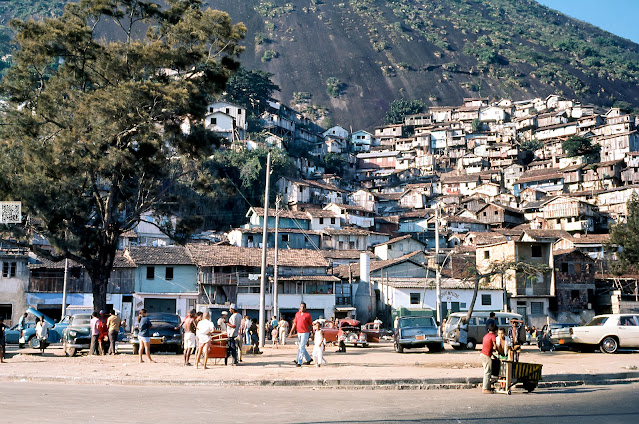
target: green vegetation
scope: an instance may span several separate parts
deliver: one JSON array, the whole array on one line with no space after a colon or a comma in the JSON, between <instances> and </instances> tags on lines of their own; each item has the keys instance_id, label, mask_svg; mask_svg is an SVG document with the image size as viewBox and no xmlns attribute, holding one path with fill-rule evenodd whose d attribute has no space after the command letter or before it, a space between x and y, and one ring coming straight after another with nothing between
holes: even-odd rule
<instances>
[{"instance_id":1,"label":"green vegetation","mask_svg":"<svg viewBox=\"0 0 639 424\"><path fill-rule=\"evenodd\" d=\"M612 262L612 271L616 274L622 274L629 271L636 272L638 268L639 260L639 197L633 196L627 203L628 216L626 221L617 223L611 228L610 235L610 240L606 247L609 250L616 252L617 260Z\"/></svg>"},{"instance_id":2,"label":"green vegetation","mask_svg":"<svg viewBox=\"0 0 639 424\"><path fill-rule=\"evenodd\" d=\"M63 17L40 22L18 21L12 23L20 48L13 56L13 63L2 83L2 92L8 99L0 129L0 150L4 153L0 165L0 199L20 199L29 222L11 228L13 239L23 243L42 256L54 260L69 258L82 265L87 271L92 283L94 308L106 308L106 290L120 236L135 227L145 213L152 213L161 230L179 242L203 224L204 216L189 207L203 204L196 199L208 197L207 184L198 172L203 161L222 140L201 125L211 98L222 91L228 78L240 65L235 59L242 49L239 44L247 29L241 24L233 24L226 13L209 9L201 10L198 3L167 0L168 10L160 12L155 4L111 0L109 9L96 7L97 2L83 2L67 6ZM91 29L96 20L107 20L119 16L123 24L117 31L117 41L107 41ZM31 243L34 234L39 234L51 244L51 250L44 251ZM151 29L146 35L140 35L132 28L131 19ZM186 135L180 125L188 118L192 118L191 131ZM166 69L175 70L176 75L167 75ZM170 216L178 216L174 226Z\"/></svg>"},{"instance_id":3,"label":"green vegetation","mask_svg":"<svg viewBox=\"0 0 639 424\"><path fill-rule=\"evenodd\" d=\"M277 51L269 49L265 51L261 59L262 62L268 62L275 58L279 57L279 53Z\"/></svg>"},{"instance_id":4,"label":"green vegetation","mask_svg":"<svg viewBox=\"0 0 639 424\"><path fill-rule=\"evenodd\" d=\"M426 106L422 100L414 100L400 99L394 101L390 104L389 109L386 113L384 121L385 124L396 124L403 123L406 116L422 112Z\"/></svg>"},{"instance_id":5,"label":"green vegetation","mask_svg":"<svg viewBox=\"0 0 639 424\"><path fill-rule=\"evenodd\" d=\"M596 163L600 161L601 145L593 145L590 138L579 136L571 136L561 144L568 157L583 156L586 158L587 163Z\"/></svg>"},{"instance_id":6,"label":"green vegetation","mask_svg":"<svg viewBox=\"0 0 639 424\"><path fill-rule=\"evenodd\" d=\"M277 1L268 1L260 0L255 7L255 9L259 14L265 18L276 18L280 16L291 12L295 10L295 6L291 3L287 3L281 6L276 5Z\"/></svg>"},{"instance_id":7,"label":"green vegetation","mask_svg":"<svg viewBox=\"0 0 639 424\"><path fill-rule=\"evenodd\" d=\"M343 90L345 86L343 82L341 82L338 78L334 77L329 77L326 81L326 91L329 96L335 98L339 97Z\"/></svg>"}]
</instances>

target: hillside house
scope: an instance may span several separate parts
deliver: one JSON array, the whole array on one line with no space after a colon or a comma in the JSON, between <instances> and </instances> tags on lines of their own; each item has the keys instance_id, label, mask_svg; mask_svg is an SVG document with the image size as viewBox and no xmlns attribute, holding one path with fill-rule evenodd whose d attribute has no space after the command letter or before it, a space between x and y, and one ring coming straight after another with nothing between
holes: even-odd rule
<instances>
[{"instance_id":1,"label":"hillside house","mask_svg":"<svg viewBox=\"0 0 639 424\"><path fill-rule=\"evenodd\" d=\"M395 259L405 255L405 254L419 251L424 252L426 245L420 241L413 238L409 235L403 235L373 246L374 254L381 260Z\"/></svg>"},{"instance_id":2,"label":"hillside house","mask_svg":"<svg viewBox=\"0 0 639 424\"><path fill-rule=\"evenodd\" d=\"M459 195L468 196L472 195L474 191L481 183L481 181L478 175L442 175L440 184L442 188L440 192L444 195Z\"/></svg>"},{"instance_id":3,"label":"hillside house","mask_svg":"<svg viewBox=\"0 0 639 424\"><path fill-rule=\"evenodd\" d=\"M244 140L248 126L246 119L246 109L240 106L227 102L220 101L209 104L205 118L205 127L225 137L230 141Z\"/></svg>"},{"instance_id":4,"label":"hillside house","mask_svg":"<svg viewBox=\"0 0 639 424\"><path fill-rule=\"evenodd\" d=\"M339 229L325 229L322 233L322 242L321 249L332 250L366 250L375 245L387 241L391 237L387 234L379 233L351 227L346 227Z\"/></svg>"},{"instance_id":5,"label":"hillside house","mask_svg":"<svg viewBox=\"0 0 639 424\"><path fill-rule=\"evenodd\" d=\"M559 196L545 203L542 208L544 218L549 226L548 229L552 229L561 230L569 232L591 232L595 230L595 219L597 212L597 207L589 203L572 198L563 196Z\"/></svg>"},{"instance_id":6,"label":"hillside house","mask_svg":"<svg viewBox=\"0 0 639 424\"><path fill-rule=\"evenodd\" d=\"M340 218L342 226L356 226L362 228L370 228L374 226L374 221L375 213L358 206L348 205L343 205L334 203L330 203L324 207L324 210L331 211L336 216Z\"/></svg>"},{"instance_id":7,"label":"hillside house","mask_svg":"<svg viewBox=\"0 0 639 424\"><path fill-rule=\"evenodd\" d=\"M595 302L595 268L593 259L576 249L553 251L554 257L556 293L556 312L563 321L568 321L563 317L567 315L572 318L571 322L588 322L595 314L593 306Z\"/></svg>"},{"instance_id":8,"label":"hillside house","mask_svg":"<svg viewBox=\"0 0 639 424\"><path fill-rule=\"evenodd\" d=\"M494 227L511 228L523 223L525 219L524 214L521 210L496 203L489 203L475 213L477 220Z\"/></svg>"},{"instance_id":9,"label":"hillside house","mask_svg":"<svg viewBox=\"0 0 639 424\"><path fill-rule=\"evenodd\" d=\"M364 130L360 130L353 133L350 140L353 152L369 152L371 149L371 147L374 143L374 136L370 133Z\"/></svg>"},{"instance_id":10,"label":"hillside house","mask_svg":"<svg viewBox=\"0 0 639 424\"><path fill-rule=\"evenodd\" d=\"M532 188L542 190L550 194L560 194L564 192L564 178L563 173L556 169L539 169L535 170L529 170L524 172L514 185L514 195L517 196L523 190L527 188Z\"/></svg>"},{"instance_id":11,"label":"hillside house","mask_svg":"<svg viewBox=\"0 0 639 424\"><path fill-rule=\"evenodd\" d=\"M29 261L29 252L25 249L21 249L0 244L0 317L4 318L6 325L11 326L17 323L23 312L27 310L28 306L25 294L27 291L29 283L29 270L27 266Z\"/></svg>"},{"instance_id":12,"label":"hillside house","mask_svg":"<svg viewBox=\"0 0 639 424\"><path fill-rule=\"evenodd\" d=\"M278 229L278 247L285 249L311 249L318 248L321 243L320 233L313 230L305 230L290 228ZM258 227L252 228L240 228L234 229L227 233L229 243L234 246L252 248L262 248L263 229ZM268 242L267 247L272 248L275 246L275 232L274 228L269 228L267 235Z\"/></svg>"},{"instance_id":13,"label":"hillside house","mask_svg":"<svg viewBox=\"0 0 639 424\"><path fill-rule=\"evenodd\" d=\"M279 217L279 229L291 229L310 230L310 223L311 219L304 211L280 210L278 215ZM262 228L264 224L264 208L252 207L247 212L246 217L249 218L249 222L244 228ZM275 220L276 214L274 208L269 208L268 213L267 228L275 228Z\"/></svg>"},{"instance_id":14,"label":"hillside house","mask_svg":"<svg viewBox=\"0 0 639 424\"><path fill-rule=\"evenodd\" d=\"M374 152L362 153L357 154L357 169L377 170L381 169L392 170L396 169L397 160L399 156L399 152L393 151L378 151Z\"/></svg>"},{"instance_id":15,"label":"hillside house","mask_svg":"<svg viewBox=\"0 0 639 424\"><path fill-rule=\"evenodd\" d=\"M398 139L403 138L403 124L390 124L392 125L378 126L374 128L374 137L379 141L381 145L390 145L394 144L395 140Z\"/></svg>"},{"instance_id":16,"label":"hillside house","mask_svg":"<svg viewBox=\"0 0 639 424\"><path fill-rule=\"evenodd\" d=\"M287 205L299 203L312 204L323 206L329 203L344 203L346 197L347 191L343 190L336 186L319 181L295 179L288 177L281 177L276 184L277 190L282 195L282 199Z\"/></svg>"}]
</instances>

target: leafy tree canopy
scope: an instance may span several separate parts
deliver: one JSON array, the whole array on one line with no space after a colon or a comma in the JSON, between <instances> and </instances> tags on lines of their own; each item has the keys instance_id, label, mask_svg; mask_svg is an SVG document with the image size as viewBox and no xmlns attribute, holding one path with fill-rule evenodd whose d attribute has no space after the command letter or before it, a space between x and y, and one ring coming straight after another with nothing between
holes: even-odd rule
<instances>
[{"instance_id":1,"label":"leafy tree canopy","mask_svg":"<svg viewBox=\"0 0 639 424\"><path fill-rule=\"evenodd\" d=\"M631 269L637 270L637 264L639 264L639 197L633 196L627 203L628 216L626 222L619 222L612 227L610 233L610 239L607 249L617 251L617 255L618 261L615 261L613 271L617 273L623 273Z\"/></svg>"},{"instance_id":2,"label":"leafy tree canopy","mask_svg":"<svg viewBox=\"0 0 639 424\"><path fill-rule=\"evenodd\" d=\"M273 101L272 93L281 91L279 86L271 81L273 74L264 71L248 70L244 68L240 68L238 72L229 79L225 89L226 93L225 97L230 101L245 107L248 112L256 116L264 111L269 101Z\"/></svg>"},{"instance_id":3,"label":"leafy tree canopy","mask_svg":"<svg viewBox=\"0 0 639 424\"><path fill-rule=\"evenodd\" d=\"M597 145L593 145L590 138L579 136L571 136L561 144L568 157L581 156L585 156L588 163L595 163L600 161L600 156L601 146Z\"/></svg>"},{"instance_id":4,"label":"leafy tree canopy","mask_svg":"<svg viewBox=\"0 0 639 424\"><path fill-rule=\"evenodd\" d=\"M151 0L81 0L66 6L63 16L42 21L13 21L18 49L14 55L12 65L2 83L3 94L9 99L0 127L0 198L21 201L28 218L26 225L14 231L13 237L28 245L32 234L40 234L52 244L53 252L30 246L36 253L56 259L68 257L84 265L92 281L95 308L106 307L106 288L112 268L119 235L135 227L144 213L188 215L180 212L179 196L191 182L199 160L210 155L219 139L200 125L210 98L223 89L228 78L239 66L236 60L246 29L242 24L233 24L227 13L203 8L199 0L166 0L164 9ZM181 239L189 233L195 220L180 218L175 226L161 219L163 231ZM118 41L106 41L96 34L99 27L110 28ZM187 118L191 123L191 132L183 133L183 124Z\"/></svg>"},{"instance_id":5,"label":"leafy tree canopy","mask_svg":"<svg viewBox=\"0 0 639 424\"><path fill-rule=\"evenodd\" d=\"M400 99L392 102L385 116L384 120L385 124L396 124L403 123L406 116L419 113L423 111L426 105L423 101L415 99L412 100Z\"/></svg>"}]
</instances>

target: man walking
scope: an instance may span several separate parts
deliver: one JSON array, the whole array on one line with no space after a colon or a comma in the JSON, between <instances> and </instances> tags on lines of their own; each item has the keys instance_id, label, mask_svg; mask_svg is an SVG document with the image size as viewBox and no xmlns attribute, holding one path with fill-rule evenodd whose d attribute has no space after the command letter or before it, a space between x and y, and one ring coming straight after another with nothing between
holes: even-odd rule
<instances>
[{"instance_id":1,"label":"man walking","mask_svg":"<svg viewBox=\"0 0 639 424\"><path fill-rule=\"evenodd\" d=\"M490 380L492 373L492 359L493 353L496 349L496 328L495 324L491 324L488 328L488 333L483 337L482 344L482 349L480 355L483 367L484 375L483 374L482 392L485 394L491 394Z\"/></svg>"},{"instance_id":2,"label":"man walking","mask_svg":"<svg viewBox=\"0 0 639 424\"><path fill-rule=\"evenodd\" d=\"M313 360L306 349L306 345L309 339L312 323L312 317L306 310L306 305L303 301L300 305L299 311L295 315L289 336L292 336L296 331L298 335L298 349L297 358L295 362L298 367L300 367L305 360L305 364L310 365Z\"/></svg>"},{"instance_id":3,"label":"man walking","mask_svg":"<svg viewBox=\"0 0 639 424\"><path fill-rule=\"evenodd\" d=\"M227 353L225 360L225 366L227 363L229 355L232 356L233 361L233 365L238 365L238 359L236 347L237 337L238 337L242 319L241 315L237 313L235 304L231 304L229 309L230 313L230 316L228 320L227 327L228 346Z\"/></svg>"},{"instance_id":4,"label":"man walking","mask_svg":"<svg viewBox=\"0 0 639 424\"><path fill-rule=\"evenodd\" d=\"M196 326L195 322L196 314L196 310L192 309L187 315L181 324L183 328L184 332L183 338L184 346L184 366L190 366L190 357L192 350L196 348Z\"/></svg>"},{"instance_id":5,"label":"man walking","mask_svg":"<svg viewBox=\"0 0 639 424\"><path fill-rule=\"evenodd\" d=\"M116 355L116 343L119 333L119 329L121 325L121 320L116 314L113 308L110 312L110 315L107 320L108 336L109 342L109 346L108 355Z\"/></svg>"}]
</instances>

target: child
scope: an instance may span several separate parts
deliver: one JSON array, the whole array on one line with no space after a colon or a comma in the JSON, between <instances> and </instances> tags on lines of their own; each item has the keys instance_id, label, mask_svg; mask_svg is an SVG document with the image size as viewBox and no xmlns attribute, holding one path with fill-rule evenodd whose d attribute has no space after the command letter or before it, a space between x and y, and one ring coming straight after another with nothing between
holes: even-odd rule
<instances>
[{"instance_id":1,"label":"child","mask_svg":"<svg viewBox=\"0 0 639 424\"><path fill-rule=\"evenodd\" d=\"M320 322L316 321L313 323L314 333L314 347L312 355L315 362L315 367L320 367L321 364L327 365L327 361L323 357L323 353L325 346L325 340L324 335Z\"/></svg>"},{"instance_id":2,"label":"child","mask_svg":"<svg viewBox=\"0 0 639 424\"><path fill-rule=\"evenodd\" d=\"M277 350L278 346L278 333L279 331L277 326L273 326L272 330L271 331L272 344Z\"/></svg>"}]
</instances>

